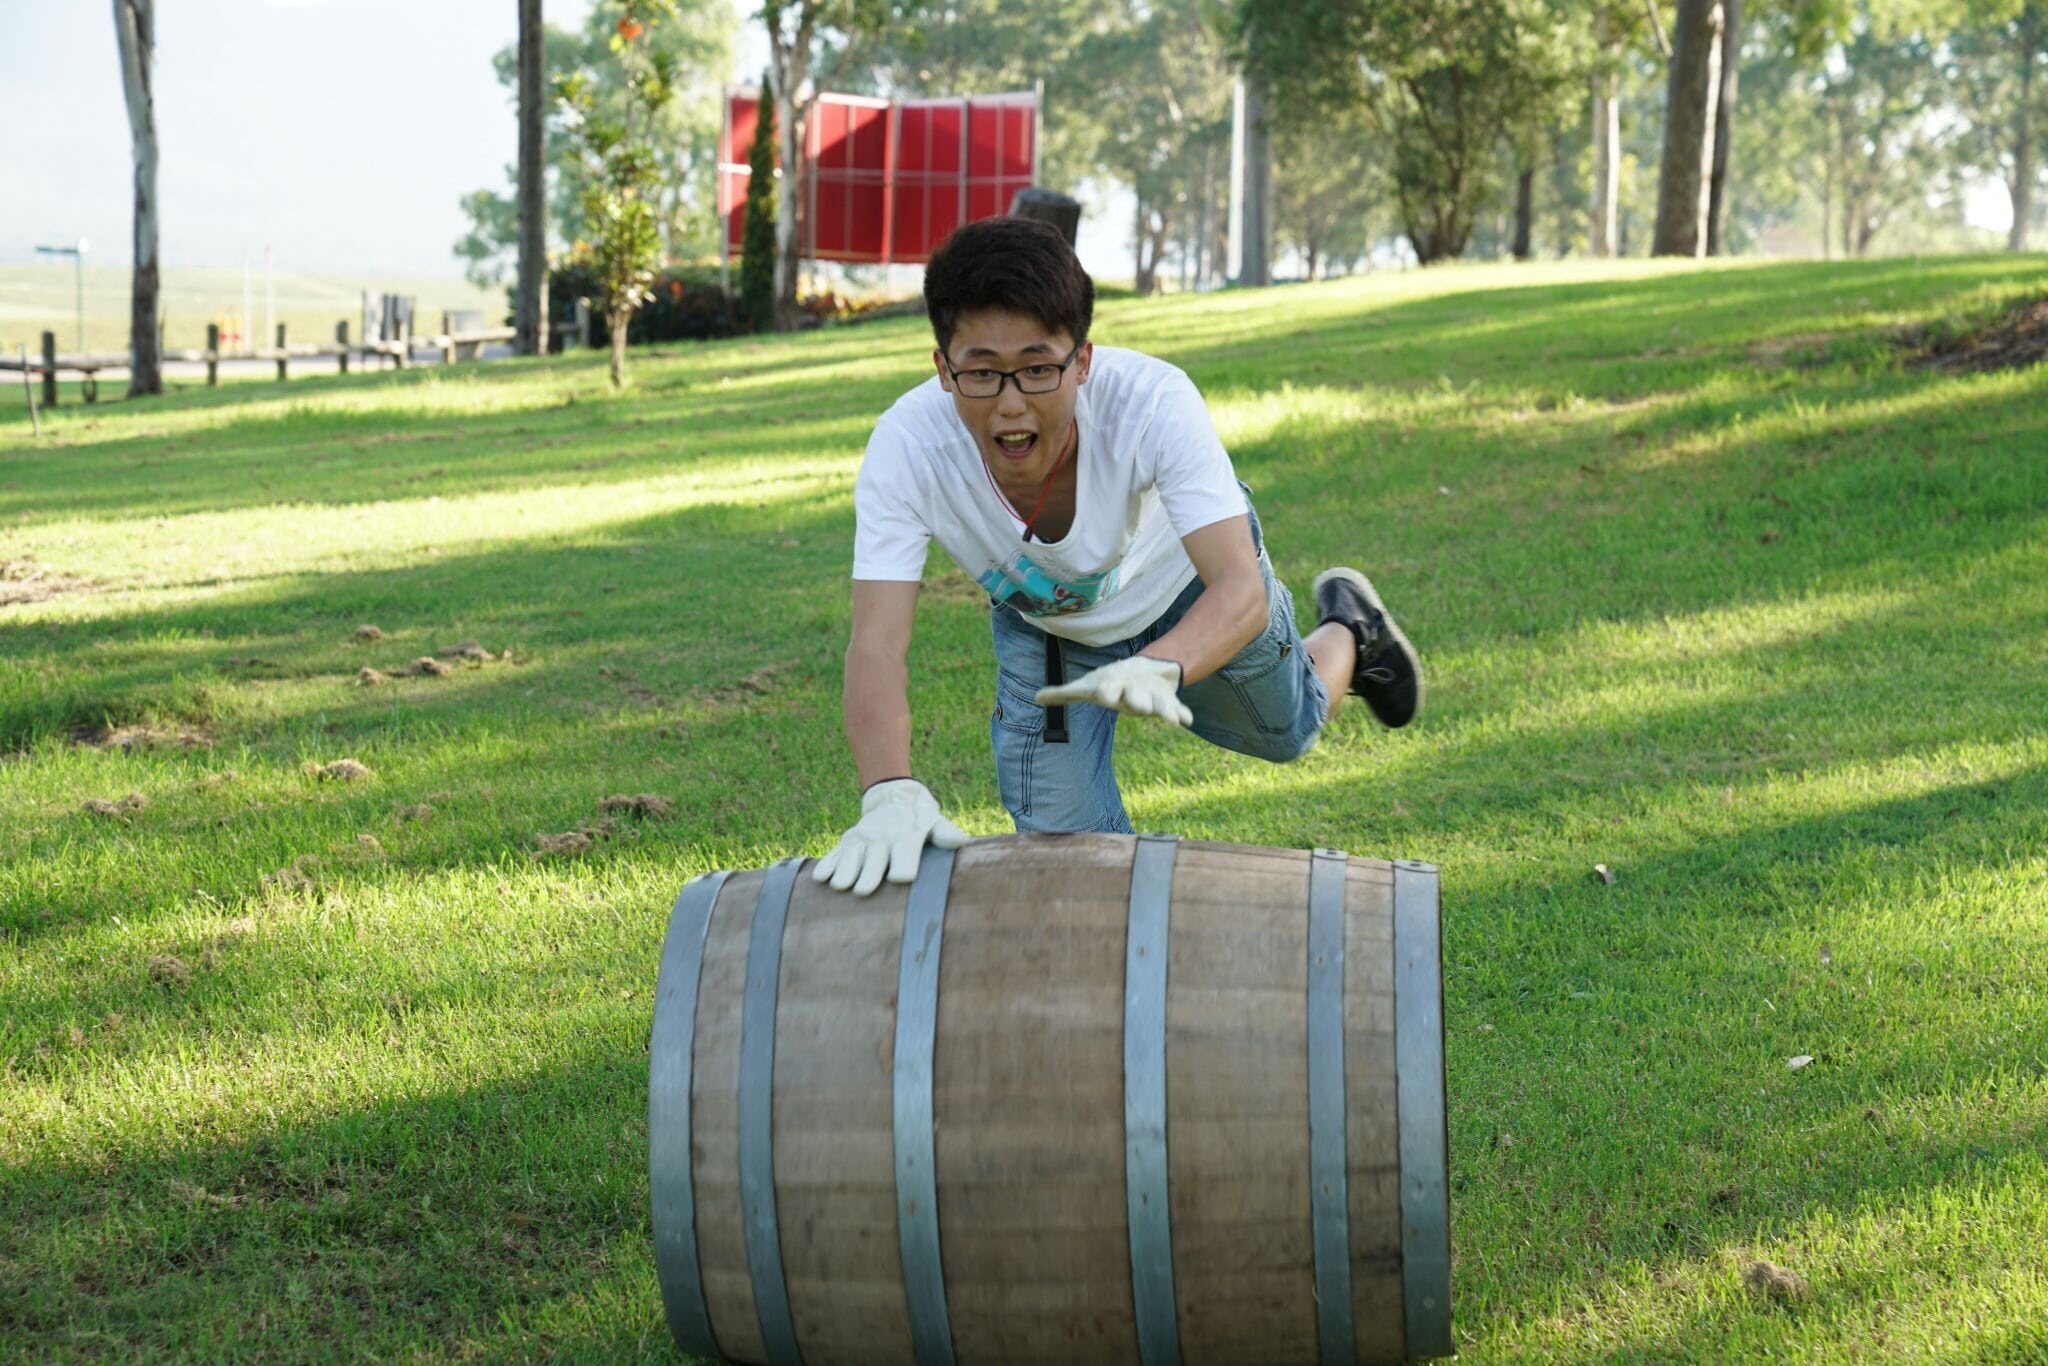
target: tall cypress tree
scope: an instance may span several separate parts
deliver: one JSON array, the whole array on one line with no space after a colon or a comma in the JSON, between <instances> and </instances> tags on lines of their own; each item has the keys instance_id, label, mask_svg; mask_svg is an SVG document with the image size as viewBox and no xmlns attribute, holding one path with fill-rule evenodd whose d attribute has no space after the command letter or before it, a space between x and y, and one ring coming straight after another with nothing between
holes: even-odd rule
<instances>
[{"instance_id":1,"label":"tall cypress tree","mask_svg":"<svg viewBox=\"0 0 2048 1366\"><path fill-rule=\"evenodd\" d=\"M764 75L757 105L757 123L749 157L750 174L744 213L740 281L740 314L754 332L770 331L773 321L777 190L774 172L776 147L774 100L768 95L769 83Z\"/></svg>"}]
</instances>

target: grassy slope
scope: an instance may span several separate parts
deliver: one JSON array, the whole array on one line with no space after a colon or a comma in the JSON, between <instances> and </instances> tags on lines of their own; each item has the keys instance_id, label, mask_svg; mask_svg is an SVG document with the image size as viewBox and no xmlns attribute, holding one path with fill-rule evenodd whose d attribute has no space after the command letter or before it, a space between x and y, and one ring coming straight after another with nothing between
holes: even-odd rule
<instances>
[{"instance_id":1,"label":"grassy slope","mask_svg":"<svg viewBox=\"0 0 2048 1366\"><path fill-rule=\"evenodd\" d=\"M1473 269L1105 309L1097 338L1171 356L1206 389L1290 583L1337 559L1371 571L1432 667L1432 712L1396 737L1348 715L1302 764L1266 768L1156 727L1126 726L1119 765L1140 828L1434 860L1444 866L1458 1340L1474 1357L2031 1356L2048 1350L2048 1017L2038 965L2048 960L2048 370L1955 379L1899 370L1874 334L1891 323L1972 313L2042 285L2038 258L1725 268ZM854 466L871 416L923 372L925 339L906 322L644 359L633 394L610 399L594 360L312 381L268 397L186 390L157 405L62 410L40 448L17 422L0 437L0 555L94 583L0 618L0 1336L43 1355L449 1353L658 1358L666 1349L646 1233L643 1082L653 972L668 899L692 872L823 850L854 808L835 715ZM913 683L920 769L970 830L1005 830L988 771L986 620L973 591L950 571L922 612ZM582 858L537 857L534 836L593 824L603 794L648 790L676 799L673 819L616 828ZM350 684L467 636L511 658L437 678ZM91 748L67 737L109 723L204 735L206 747ZM1803 1273L1811 1294L1776 1306L1739 1282L1759 1255ZM356 784L319 782L305 768L349 756L375 771ZM123 818L79 810L134 790L150 805ZM187 986L151 980L161 954L191 969Z\"/></svg>"},{"instance_id":2,"label":"grassy slope","mask_svg":"<svg viewBox=\"0 0 2048 1366\"><path fill-rule=\"evenodd\" d=\"M507 309L504 289L480 290L460 279L419 279L278 272L274 312L293 342L332 342L335 322L348 320L352 337L360 334L360 292L412 294L417 300L420 333L437 330L442 309L477 308L488 310L487 322L494 326ZM43 330L55 331L60 353L73 353L77 335L77 284L69 259L54 259L46 265L0 266L0 353L14 358L18 344L39 357ZM174 267L163 270L162 312L168 348L203 348L209 320L243 314L242 271L231 267ZM87 265L83 279L86 348L98 354L126 354L128 346L131 277L128 268ZM253 317L245 329L255 341L263 331L266 314L265 280L259 263L252 276Z\"/></svg>"}]
</instances>

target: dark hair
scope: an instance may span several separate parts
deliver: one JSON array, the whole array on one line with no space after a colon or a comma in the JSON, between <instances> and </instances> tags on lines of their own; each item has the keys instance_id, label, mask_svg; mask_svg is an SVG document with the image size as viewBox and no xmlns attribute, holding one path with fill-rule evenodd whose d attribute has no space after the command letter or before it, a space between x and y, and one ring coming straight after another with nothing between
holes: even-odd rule
<instances>
[{"instance_id":1,"label":"dark hair","mask_svg":"<svg viewBox=\"0 0 2048 1366\"><path fill-rule=\"evenodd\" d=\"M997 216L976 221L957 228L930 257L924 277L924 300L939 348L947 349L960 315L978 310L999 309L1031 316L1051 332L1065 331L1077 344L1085 340L1092 318L1093 282L1059 228L1039 220Z\"/></svg>"}]
</instances>

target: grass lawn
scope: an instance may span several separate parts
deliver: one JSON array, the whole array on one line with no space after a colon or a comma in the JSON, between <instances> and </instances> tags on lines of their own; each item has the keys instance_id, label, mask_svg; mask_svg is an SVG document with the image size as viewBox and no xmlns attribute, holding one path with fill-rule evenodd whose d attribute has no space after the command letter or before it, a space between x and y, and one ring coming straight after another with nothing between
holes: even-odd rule
<instances>
[{"instance_id":1,"label":"grass lawn","mask_svg":"<svg viewBox=\"0 0 2048 1366\"><path fill-rule=\"evenodd\" d=\"M1816 265L1479 267L1105 307L1095 336L1169 356L1205 389L1291 585L1338 561L1371 572L1431 668L1431 710L1398 735L1348 711L1302 763L1265 767L1156 725L1125 724L1119 764L1136 824L1200 837L1430 859L1444 869L1456 1338L1468 1358L2043 1360L2048 1342L2048 368L1954 376L1904 366L1885 335L1895 324L1977 319L2048 286L2039 256ZM16 410L0 431L0 1312L0 1358L670 1357L651 1260L645 1178L645 1051L659 942L676 887L696 872L825 851L857 807L836 713L856 461L874 414L929 370L922 327L904 321L634 356L635 388L610 396L598 356L241 387L55 411L39 445ZM918 770L970 831L1004 832L987 751L992 668L983 600L952 568L926 592L912 668ZM665 796L666 817L602 810L607 795ZM1744 1281L1760 1259L1803 1278L1775 1295Z\"/></svg>"}]
</instances>

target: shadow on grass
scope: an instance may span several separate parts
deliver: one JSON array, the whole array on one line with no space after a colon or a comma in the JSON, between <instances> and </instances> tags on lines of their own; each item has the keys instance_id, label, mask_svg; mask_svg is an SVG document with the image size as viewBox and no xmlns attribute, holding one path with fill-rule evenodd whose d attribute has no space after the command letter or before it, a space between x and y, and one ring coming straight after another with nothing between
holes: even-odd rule
<instances>
[{"instance_id":1,"label":"shadow on grass","mask_svg":"<svg viewBox=\"0 0 2048 1366\"><path fill-rule=\"evenodd\" d=\"M10 1230L0 1267L0 1318L15 1346L126 1357L339 1359L360 1351L459 1356L490 1340L517 1357L560 1353L585 1360L682 1359L669 1345L651 1264L645 1167L646 1056L644 1011L611 1011L591 1020L589 1042L538 1072L452 1091L399 1098L224 1143L190 1142L159 1154L0 1170L0 1211ZM589 1298L610 1284L638 1314L582 1313L568 1331L536 1327L536 1315Z\"/></svg>"}]
</instances>

